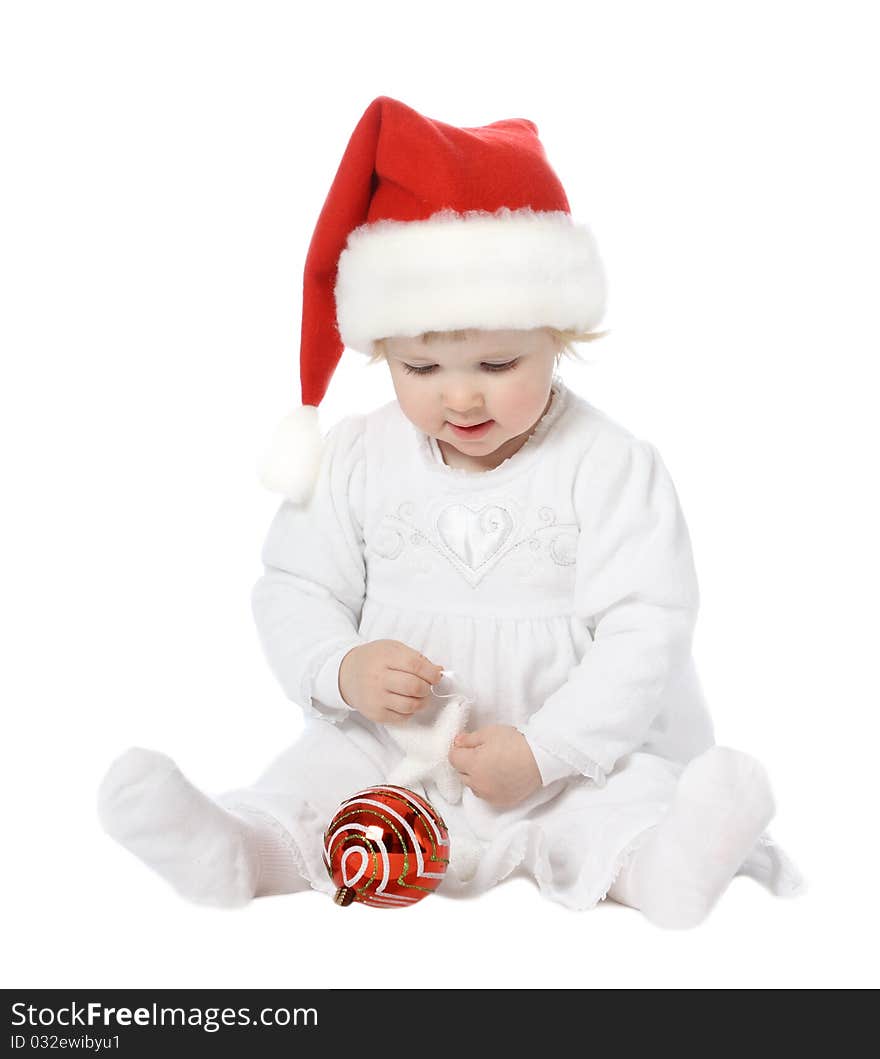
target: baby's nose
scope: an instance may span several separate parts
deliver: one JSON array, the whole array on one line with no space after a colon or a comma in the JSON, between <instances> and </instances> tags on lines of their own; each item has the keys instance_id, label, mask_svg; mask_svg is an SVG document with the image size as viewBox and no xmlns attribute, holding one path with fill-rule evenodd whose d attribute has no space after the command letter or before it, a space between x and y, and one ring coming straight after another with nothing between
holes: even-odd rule
<instances>
[{"instance_id":1,"label":"baby's nose","mask_svg":"<svg viewBox=\"0 0 880 1059\"><path fill-rule=\"evenodd\" d=\"M444 404L451 416L464 420L477 417L484 407L484 401L481 392L474 385L472 381L465 380L459 383L450 383L448 388L442 396Z\"/></svg>"},{"instance_id":2,"label":"baby's nose","mask_svg":"<svg viewBox=\"0 0 880 1059\"><path fill-rule=\"evenodd\" d=\"M461 403L458 407L447 403L447 418L451 419L459 423L476 422L482 414L484 406L482 404L478 405Z\"/></svg>"}]
</instances>

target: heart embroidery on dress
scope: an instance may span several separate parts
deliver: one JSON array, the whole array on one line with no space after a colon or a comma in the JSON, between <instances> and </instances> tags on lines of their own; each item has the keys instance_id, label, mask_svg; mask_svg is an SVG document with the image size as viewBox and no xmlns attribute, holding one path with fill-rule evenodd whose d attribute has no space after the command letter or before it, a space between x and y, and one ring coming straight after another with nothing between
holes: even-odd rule
<instances>
[{"instance_id":1,"label":"heart embroidery on dress","mask_svg":"<svg viewBox=\"0 0 880 1059\"><path fill-rule=\"evenodd\" d=\"M498 506L488 506L476 511L462 504L456 504L445 509L440 515L436 523L439 536L447 548L465 565L472 570L476 570L493 558L503 546L513 529L513 519L507 510Z\"/></svg>"}]
</instances>

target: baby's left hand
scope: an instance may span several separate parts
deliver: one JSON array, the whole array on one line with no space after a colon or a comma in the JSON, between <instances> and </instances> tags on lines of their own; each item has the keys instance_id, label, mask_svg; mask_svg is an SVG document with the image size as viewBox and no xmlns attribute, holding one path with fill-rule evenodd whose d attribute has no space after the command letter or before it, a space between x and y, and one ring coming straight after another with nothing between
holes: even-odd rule
<instances>
[{"instance_id":1,"label":"baby's left hand","mask_svg":"<svg viewBox=\"0 0 880 1059\"><path fill-rule=\"evenodd\" d=\"M447 759L460 774L463 782L478 797L499 808L511 808L542 786L541 775L534 757L524 736L513 726L491 725L470 733L462 733L456 737L454 745Z\"/></svg>"}]
</instances>

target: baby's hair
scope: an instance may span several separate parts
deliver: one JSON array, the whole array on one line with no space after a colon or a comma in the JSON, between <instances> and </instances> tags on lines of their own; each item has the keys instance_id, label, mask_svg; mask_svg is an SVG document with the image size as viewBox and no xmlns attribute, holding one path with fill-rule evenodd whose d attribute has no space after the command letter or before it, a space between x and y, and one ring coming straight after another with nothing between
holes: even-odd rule
<instances>
[{"instance_id":1,"label":"baby's hair","mask_svg":"<svg viewBox=\"0 0 880 1059\"><path fill-rule=\"evenodd\" d=\"M574 343L585 343L595 341L607 335L610 331L585 332L573 330L561 330L552 327L547 328L556 340L562 344L562 348L556 355L557 365L563 355L578 360L582 359L579 353L574 347ZM436 339L443 338L455 341L464 341L472 334L473 329L446 331L429 331L417 336L423 344L427 344ZM385 345L387 339L381 338L373 341L373 349L367 364L372 364L387 358L387 351Z\"/></svg>"}]
</instances>

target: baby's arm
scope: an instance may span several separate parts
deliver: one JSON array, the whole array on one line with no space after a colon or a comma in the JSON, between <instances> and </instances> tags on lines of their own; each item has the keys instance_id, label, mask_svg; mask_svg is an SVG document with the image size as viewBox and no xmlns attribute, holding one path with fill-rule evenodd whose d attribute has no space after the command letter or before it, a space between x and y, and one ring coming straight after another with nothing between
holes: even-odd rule
<instances>
[{"instance_id":1,"label":"baby's arm","mask_svg":"<svg viewBox=\"0 0 880 1059\"><path fill-rule=\"evenodd\" d=\"M337 722L352 710L340 695L338 677L341 661L351 649L366 642L357 634L365 591L365 567L363 555L362 508L364 482L363 437L363 416L351 416L338 423L325 438L320 469L311 499L300 506L285 501L275 516L263 550L264 574L255 585L252 596L253 612L265 654L286 695L307 710Z\"/></svg>"},{"instance_id":2,"label":"baby's arm","mask_svg":"<svg viewBox=\"0 0 880 1059\"><path fill-rule=\"evenodd\" d=\"M654 447L637 439L605 441L587 453L575 490L580 528L576 572L575 607L590 627L594 639L566 681L519 730L534 744L601 785L619 758L642 745L659 708L669 679L689 655L699 599L689 537L674 486Z\"/></svg>"}]
</instances>

